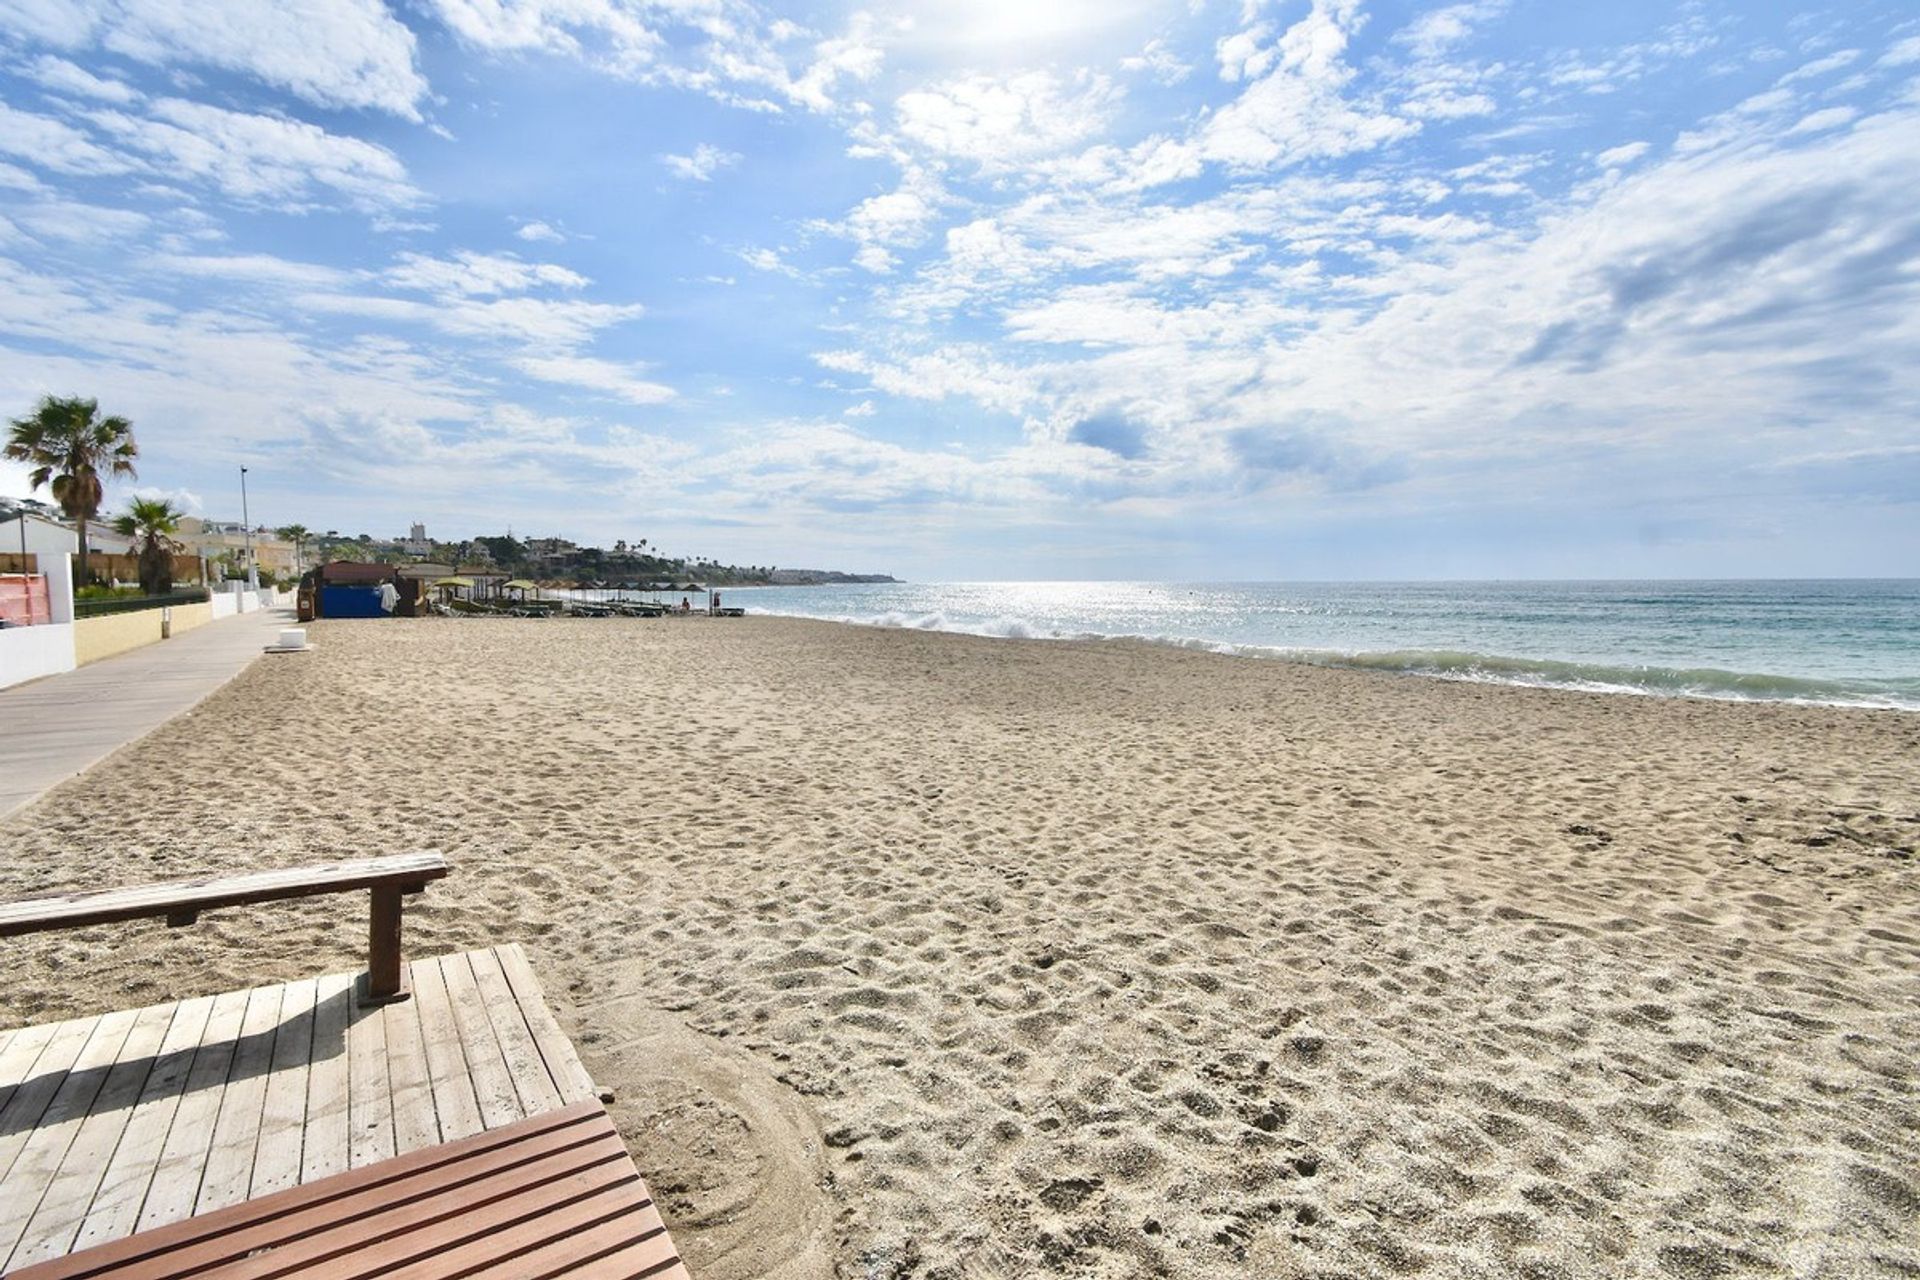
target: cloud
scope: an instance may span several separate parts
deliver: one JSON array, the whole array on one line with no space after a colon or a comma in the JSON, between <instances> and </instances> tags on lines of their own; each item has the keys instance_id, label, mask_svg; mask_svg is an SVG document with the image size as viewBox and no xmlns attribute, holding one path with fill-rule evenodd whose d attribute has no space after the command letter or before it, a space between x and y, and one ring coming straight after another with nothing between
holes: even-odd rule
<instances>
[{"instance_id":1,"label":"cloud","mask_svg":"<svg viewBox=\"0 0 1920 1280\"><path fill-rule=\"evenodd\" d=\"M1209 120L1196 141L1199 156L1237 169L1258 170L1283 166L1311 158L1334 157L1377 148L1419 132L1420 124L1365 102L1351 102L1343 92L1356 74L1340 58L1357 23L1357 0L1315 0L1311 11L1282 35L1274 47L1249 53L1238 65L1250 77L1271 58L1276 64Z\"/></svg>"},{"instance_id":2,"label":"cloud","mask_svg":"<svg viewBox=\"0 0 1920 1280\"><path fill-rule=\"evenodd\" d=\"M520 226L515 233L516 237L524 241L550 243L562 243L567 238L544 221L529 221Z\"/></svg>"},{"instance_id":3,"label":"cloud","mask_svg":"<svg viewBox=\"0 0 1920 1280\"><path fill-rule=\"evenodd\" d=\"M585 59L595 56L614 69L630 69L650 63L663 39L628 6L603 0L517 0L513 3L499 3L494 0L426 0L425 7L467 44L492 52L539 51Z\"/></svg>"},{"instance_id":4,"label":"cloud","mask_svg":"<svg viewBox=\"0 0 1920 1280\"><path fill-rule=\"evenodd\" d=\"M1395 43L1408 47L1417 59L1434 59L1465 41L1472 33L1476 25L1505 13L1506 0L1477 0L1477 2L1453 4L1421 14L1393 37Z\"/></svg>"},{"instance_id":5,"label":"cloud","mask_svg":"<svg viewBox=\"0 0 1920 1280\"><path fill-rule=\"evenodd\" d=\"M1004 78L974 76L901 95L894 107L900 134L935 153L967 160L991 172L1034 157L1052 154L1094 135L1106 122L1119 98L1119 91L1103 76L1084 74L1069 84L1047 72L1035 71Z\"/></svg>"},{"instance_id":6,"label":"cloud","mask_svg":"<svg viewBox=\"0 0 1920 1280\"><path fill-rule=\"evenodd\" d=\"M89 120L123 144L175 176L206 181L237 202L298 211L337 199L366 212L421 204L425 197L409 182L403 165L390 150L360 139L334 134L309 123L276 116L249 114L171 97L154 102L144 118L114 111L92 111Z\"/></svg>"},{"instance_id":7,"label":"cloud","mask_svg":"<svg viewBox=\"0 0 1920 1280\"><path fill-rule=\"evenodd\" d=\"M1119 65L1124 71L1149 73L1159 84L1171 86L1179 83L1191 75L1193 68L1184 62L1168 48L1162 39L1148 41L1139 54L1122 58Z\"/></svg>"},{"instance_id":8,"label":"cloud","mask_svg":"<svg viewBox=\"0 0 1920 1280\"><path fill-rule=\"evenodd\" d=\"M0 101L0 152L17 156L40 168L54 172L79 175L125 174L137 167L129 158L101 146L84 132L59 119L20 110Z\"/></svg>"},{"instance_id":9,"label":"cloud","mask_svg":"<svg viewBox=\"0 0 1920 1280\"><path fill-rule=\"evenodd\" d=\"M100 78L69 61L49 55L43 55L32 62L28 75L52 91L126 104L137 100L141 94L121 81Z\"/></svg>"},{"instance_id":10,"label":"cloud","mask_svg":"<svg viewBox=\"0 0 1920 1280\"><path fill-rule=\"evenodd\" d=\"M705 143L697 145L691 155L663 154L658 158L674 176L691 181L708 182L718 170L738 164L743 158L739 153L729 152Z\"/></svg>"},{"instance_id":11,"label":"cloud","mask_svg":"<svg viewBox=\"0 0 1920 1280\"><path fill-rule=\"evenodd\" d=\"M381 276L385 283L397 288L428 292L443 296L493 296L542 288L579 289L591 283L586 277L556 264L527 262L510 254L483 254L468 250L457 250L450 259L415 253L405 253Z\"/></svg>"},{"instance_id":12,"label":"cloud","mask_svg":"<svg viewBox=\"0 0 1920 1280\"><path fill-rule=\"evenodd\" d=\"M146 260L146 266L165 273L224 280L244 281L255 284L303 288L336 287L350 282L350 273L321 264L293 261L266 254L198 255L159 252Z\"/></svg>"},{"instance_id":13,"label":"cloud","mask_svg":"<svg viewBox=\"0 0 1920 1280\"><path fill-rule=\"evenodd\" d=\"M1601 151L1595 157L1595 164L1602 168L1613 168L1628 165L1638 160L1649 151L1651 145L1643 141L1634 141Z\"/></svg>"},{"instance_id":14,"label":"cloud","mask_svg":"<svg viewBox=\"0 0 1920 1280\"><path fill-rule=\"evenodd\" d=\"M84 202L52 198L12 208L10 212L19 225L42 240L57 240L77 243L121 241L139 234L150 225L151 218L137 211L100 206Z\"/></svg>"},{"instance_id":15,"label":"cloud","mask_svg":"<svg viewBox=\"0 0 1920 1280\"><path fill-rule=\"evenodd\" d=\"M1857 49L1843 49L1811 61L1780 77L1776 83L1782 86L1817 78L1850 65L1859 59L1861 51Z\"/></svg>"},{"instance_id":16,"label":"cloud","mask_svg":"<svg viewBox=\"0 0 1920 1280\"><path fill-rule=\"evenodd\" d=\"M242 0L57 0L0 10L0 28L68 50L99 48L142 62L162 66L210 66L247 75L322 107L381 110L414 121L422 119L416 105L428 92L427 82L414 65L415 41L411 31L393 17L379 0L335 0L323 5L291 5Z\"/></svg>"},{"instance_id":17,"label":"cloud","mask_svg":"<svg viewBox=\"0 0 1920 1280\"><path fill-rule=\"evenodd\" d=\"M516 368L543 381L574 386L614 397L638 405L658 405L673 399L676 393L672 387L640 378L633 369L612 361L580 356L521 357L512 362Z\"/></svg>"}]
</instances>

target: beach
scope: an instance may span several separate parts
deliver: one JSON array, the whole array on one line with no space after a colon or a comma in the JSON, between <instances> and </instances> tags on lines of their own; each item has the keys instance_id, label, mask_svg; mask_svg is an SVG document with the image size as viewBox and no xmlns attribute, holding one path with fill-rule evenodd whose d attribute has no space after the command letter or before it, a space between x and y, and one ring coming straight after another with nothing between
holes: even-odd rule
<instances>
[{"instance_id":1,"label":"beach","mask_svg":"<svg viewBox=\"0 0 1920 1280\"><path fill-rule=\"evenodd\" d=\"M698 1277L1174 1276L1884 1276L1920 1272L1920 857L1920 714L1517 688L1318 667L1122 641L1054 642L755 618L320 621L311 653L266 657L190 712L0 823L0 897L432 848L455 869L406 911L410 955L522 941ZM147 922L6 941L0 1025L41 1021L359 966L365 910L337 899L217 912L187 930Z\"/></svg>"}]
</instances>

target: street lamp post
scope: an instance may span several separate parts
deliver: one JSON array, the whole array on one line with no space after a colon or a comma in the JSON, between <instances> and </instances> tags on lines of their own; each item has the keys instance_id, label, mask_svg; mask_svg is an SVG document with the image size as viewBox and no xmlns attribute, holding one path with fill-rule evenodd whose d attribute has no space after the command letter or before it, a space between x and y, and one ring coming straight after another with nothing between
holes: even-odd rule
<instances>
[{"instance_id":1,"label":"street lamp post","mask_svg":"<svg viewBox=\"0 0 1920 1280\"><path fill-rule=\"evenodd\" d=\"M250 515L247 497L246 478L249 468L243 466L239 467L243 502L243 532L245 540L245 553L247 565L247 583L249 589L256 589L258 585L257 569L252 544Z\"/></svg>"}]
</instances>

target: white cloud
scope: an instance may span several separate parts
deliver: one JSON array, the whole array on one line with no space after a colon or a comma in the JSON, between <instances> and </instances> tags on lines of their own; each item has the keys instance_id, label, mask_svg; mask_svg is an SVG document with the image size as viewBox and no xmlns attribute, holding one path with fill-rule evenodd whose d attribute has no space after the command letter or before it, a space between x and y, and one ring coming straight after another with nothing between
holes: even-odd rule
<instances>
[{"instance_id":1,"label":"white cloud","mask_svg":"<svg viewBox=\"0 0 1920 1280\"><path fill-rule=\"evenodd\" d=\"M1351 29L1357 24L1357 0L1315 0L1311 11L1282 35L1272 52L1278 55L1277 65L1211 118L1199 136L1198 149L1203 157L1240 169L1265 169L1316 157L1335 157L1379 147L1418 132L1419 124L1368 104L1350 102L1342 93L1355 74L1342 60ZM1242 66L1259 62L1262 54L1253 54Z\"/></svg>"},{"instance_id":2,"label":"white cloud","mask_svg":"<svg viewBox=\"0 0 1920 1280\"><path fill-rule=\"evenodd\" d=\"M583 388L640 405L656 405L675 398L676 393L672 387L640 378L633 369L612 361L581 356L521 357L513 361L515 367L539 380Z\"/></svg>"},{"instance_id":3,"label":"white cloud","mask_svg":"<svg viewBox=\"0 0 1920 1280\"><path fill-rule=\"evenodd\" d=\"M1160 84L1169 86L1179 83L1189 76L1193 69L1169 49L1162 39L1148 41L1139 54L1121 59L1120 66L1125 71L1150 73Z\"/></svg>"},{"instance_id":4,"label":"white cloud","mask_svg":"<svg viewBox=\"0 0 1920 1280\"><path fill-rule=\"evenodd\" d=\"M299 210L338 197L365 211L418 204L425 198L410 184L401 161L383 146L331 133L311 124L276 116L248 114L175 98L157 100L146 118L110 111L93 112L90 120L174 175L207 181L237 201Z\"/></svg>"},{"instance_id":5,"label":"white cloud","mask_svg":"<svg viewBox=\"0 0 1920 1280\"><path fill-rule=\"evenodd\" d=\"M1780 85L1785 85L1819 77L1852 64L1862 55L1859 49L1844 49L1811 61L1782 76L1776 83Z\"/></svg>"},{"instance_id":6,"label":"white cloud","mask_svg":"<svg viewBox=\"0 0 1920 1280\"><path fill-rule=\"evenodd\" d=\"M1428 59L1435 58L1467 39L1472 33L1475 25L1500 15L1506 8L1505 0L1476 0L1476 2L1455 4L1423 13L1394 36L1395 43L1407 46L1416 58Z\"/></svg>"},{"instance_id":7,"label":"white cloud","mask_svg":"<svg viewBox=\"0 0 1920 1280\"><path fill-rule=\"evenodd\" d=\"M729 152L706 143L697 144L691 155L663 154L658 158L674 176L687 180L701 182L709 182L715 172L739 163L743 157L738 153Z\"/></svg>"},{"instance_id":8,"label":"white cloud","mask_svg":"<svg viewBox=\"0 0 1920 1280\"><path fill-rule=\"evenodd\" d=\"M1047 72L1035 71L1004 78L974 76L902 95L895 104L900 134L936 153L968 160L991 172L1039 156L1049 155L1088 138L1104 126L1120 96L1116 87L1103 76L1084 74L1069 84Z\"/></svg>"},{"instance_id":9,"label":"white cloud","mask_svg":"<svg viewBox=\"0 0 1920 1280\"><path fill-rule=\"evenodd\" d=\"M1910 36L1892 45L1876 64L1881 67L1897 67L1920 63L1920 36Z\"/></svg>"},{"instance_id":10,"label":"white cloud","mask_svg":"<svg viewBox=\"0 0 1920 1280\"><path fill-rule=\"evenodd\" d=\"M664 41L637 12L637 8L615 0L438 0L425 0L425 7L468 45L494 53L541 52L575 58L615 73L632 74L652 65Z\"/></svg>"},{"instance_id":11,"label":"white cloud","mask_svg":"<svg viewBox=\"0 0 1920 1280\"><path fill-rule=\"evenodd\" d=\"M591 281L567 268L547 263L531 263L509 254L490 255L460 249L450 259L415 253L405 253L381 277L390 286L448 296L491 296L548 287L579 290Z\"/></svg>"},{"instance_id":12,"label":"white cloud","mask_svg":"<svg viewBox=\"0 0 1920 1280\"><path fill-rule=\"evenodd\" d=\"M138 166L126 157L102 147L84 132L61 120L16 109L0 101L0 153L14 154L44 170L78 175L125 174Z\"/></svg>"},{"instance_id":13,"label":"white cloud","mask_svg":"<svg viewBox=\"0 0 1920 1280\"><path fill-rule=\"evenodd\" d=\"M1633 141L1599 152L1595 157L1595 164L1603 169L1619 167L1630 164L1644 156L1650 149L1650 144L1644 141Z\"/></svg>"},{"instance_id":14,"label":"white cloud","mask_svg":"<svg viewBox=\"0 0 1920 1280\"><path fill-rule=\"evenodd\" d=\"M529 221L518 228L515 233L516 237L524 241L533 242L558 243L564 242L566 237L548 224L542 221Z\"/></svg>"},{"instance_id":15,"label":"white cloud","mask_svg":"<svg viewBox=\"0 0 1920 1280\"><path fill-rule=\"evenodd\" d=\"M1849 124L1859 116L1858 110L1848 107L1832 107L1813 112L1804 117L1788 130L1789 135L1794 136L1824 131Z\"/></svg>"},{"instance_id":16,"label":"white cloud","mask_svg":"<svg viewBox=\"0 0 1920 1280\"><path fill-rule=\"evenodd\" d=\"M144 231L151 223L145 213L101 206L72 200L51 199L18 206L9 211L20 226L43 240L60 240L77 243L123 241Z\"/></svg>"},{"instance_id":17,"label":"white cloud","mask_svg":"<svg viewBox=\"0 0 1920 1280\"><path fill-rule=\"evenodd\" d=\"M138 100L140 94L122 81L99 78L68 60L44 54L33 62L29 74L40 84L56 92L77 95L125 104Z\"/></svg>"},{"instance_id":18,"label":"white cloud","mask_svg":"<svg viewBox=\"0 0 1920 1280\"><path fill-rule=\"evenodd\" d=\"M875 38L873 18L864 12L857 12L851 17L846 34L816 43L812 61L801 75L783 87L791 99L816 111L829 111L835 106L833 94L842 80L860 83L870 81L878 72L884 59L884 50Z\"/></svg>"},{"instance_id":19,"label":"white cloud","mask_svg":"<svg viewBox=\"0 0 1920 1280\"><path fill-rule=\"evenodd\" d=\"M8 163L0 162L0 187L21 191L36 192L45 190L45 184L37 177L28 171Z\"/></svg>"},{"instance_id":20,"label":"white cloud","mask_svg":"<svg viewBox=\"0 0 1920 1280\"><path fill-rule=\"evenodd\" d=\"M427 82L414 65L415 41L410 29L393 17L379 0L334 0L318 5L296 5L247 0L45 0L0 9L0 27L66 49L100 48L153 65L211 66L248 75L323 107L379 109L414 121L421 118L416 105L428 92Z\"/></svg>"},{"instance_id":21,"label":"white cloud","mask_svg":"<svg viewBox=\"0 0 1920 1280\"><path fill-rule=\"evenodd\" d=\"M335 287L346 284L351 278L350 273L320 264L290 260L266 254L199 255L159 253L147 259L146 265L167 273L299 288Z\"/></svg>"}]
</instances>

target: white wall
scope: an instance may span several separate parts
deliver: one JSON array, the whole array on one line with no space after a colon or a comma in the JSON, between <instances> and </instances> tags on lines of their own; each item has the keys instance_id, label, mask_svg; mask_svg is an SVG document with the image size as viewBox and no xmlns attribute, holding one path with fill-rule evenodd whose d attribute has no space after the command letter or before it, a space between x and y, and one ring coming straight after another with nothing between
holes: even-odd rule
<instances>
[{"instance_id":1,"label":"white wall","mask_svg":"<svg viewBox=\"0 0 1920 1280\"><path fill-rule=\"evenodd\" d=\"M210 602L213 620L218 620L236 615L239 611L239 595L228 591L217 591L211 594Z\"/></svg>"},{"instance_id":2,"label":"white wall","mask_svg":"<svg viewBox=\"0 0 1920 1280\"><path fill-rule=\"evenodd\" d=\"M74 625L70 622L0 629L0 688L74 670L76 665Z\"/></svg>"},{"instance_id":3,"label":"white wall","mask_svg":"<svg viewBox=\"0 0 1920 1280\"><path fill-rule=\"evenodd\" d=\"M47 578L49 606L53 622L32 626L0 629L0 688L74 670L76 666L76 653L71 564L65 554L48 553L42 556L39 562Z\"/></svg>"}]
</instances>

